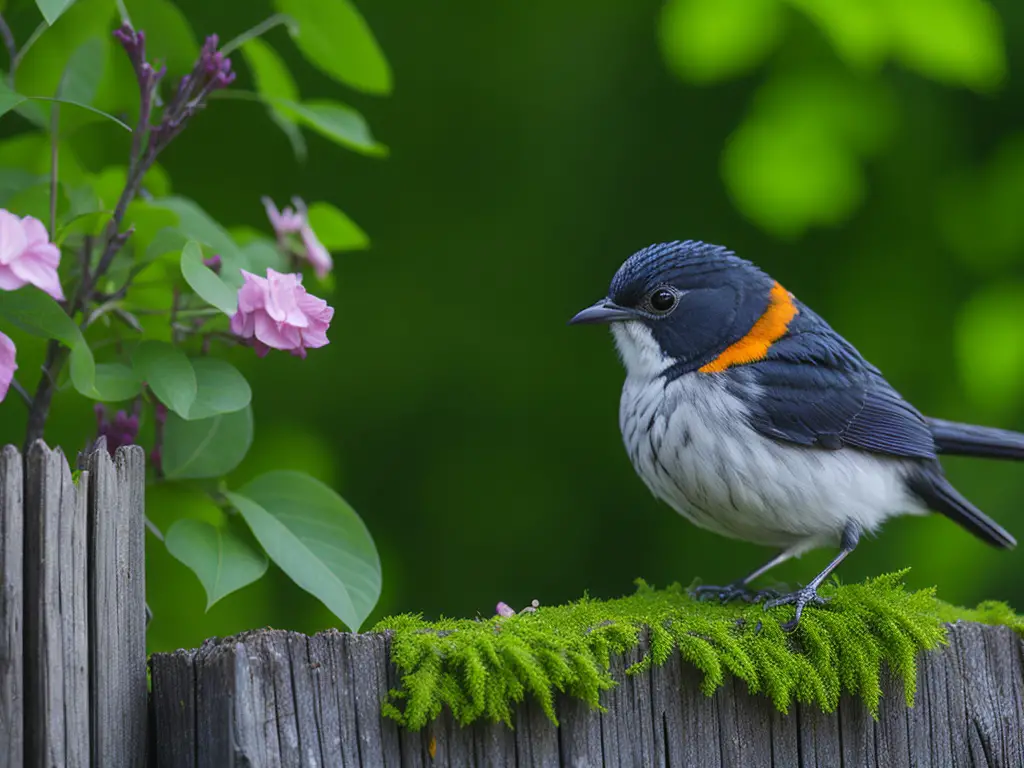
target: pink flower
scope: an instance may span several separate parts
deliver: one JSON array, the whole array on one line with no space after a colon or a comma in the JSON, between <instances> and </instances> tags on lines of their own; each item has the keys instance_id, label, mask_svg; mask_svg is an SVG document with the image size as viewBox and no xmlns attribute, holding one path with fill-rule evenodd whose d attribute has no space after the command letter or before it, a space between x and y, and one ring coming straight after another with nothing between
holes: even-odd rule
<instances>
[{"instance_id":1,"label":"pink flower","mask_svg":"<svg viewBox=\"0 0 1024 768\"><path fill-rule=\"evenodd\" d=\"M322 347L329 342L325 334L335 311L323 300L307 293L298 274L282 274L268 268L266 279L242 270L244 282L238 293L238 308L231 320L232 332L244 338L253 338L256 351L262 357L270 348L289 351L296 356L306 357L306 349Z\"/></svg>"},{"instance_id":2,"label":"pink flower","mask_svg":"<svg viewBox=\"0 0 1024 768\"><path fill-rule=\"evenodd\" d=\"M266 210L268 218L275 233L279 237L287 234L300 232L305 222L305 215L287 206L280 212L271 198L265 196L260 199Z\"/></svg>"},{"instance_id":3,"label":"pink flower","mask_svg":"<svg viewBox=\"0 0 1024 768\"><path fill-rule=\"evenodd\" d=\"M0 290L15 290L29 284L36 286L58 300L65 300L57 272L60 259L60 250L50 242L45 228L40 221L30 216L22 218L0 208Z\"/></svg>"},{"instance_id":4,"label":"pink flower","mask_svg":"<svg viewBox=\"0 0 1024 768\"><path fill-rule=\"evenodd\" d=\"M304 251L298 254L310 262L318 278L322 279L333 269L333 261L327 249L320 241L308 220L308 210L303 200L297 197L292 198L293 207L286 207L279 212L271 199L263 196L262 201L266 209L268 217L278 239L283 242L285 235L299 233Z\"/></svg>"},{"instance_id":5,"label":"pink flower","mask_svg":"<svg viewBox=\"0 0 1024 768\"><path fill-rule=\"evenodd\" d=\"M322 280L333 269L333 261L325 246L320 242L310 225L305 223L300 234L306 252L305 256L313 267L318 278Z\"/></svg>"},{"instance_id":6,"label":"pink flower","mask_svg":"<svg viewBox=\"0 0 1024 768\"><path fill-rule=\"evenodd\" d=\"M496 615L504 617L510 617L516 614L515 610L505 603L500 601L496 606Z\"/></svg>"},{"instance_id":7,"label":"pink flower","mask_svg":"<svg viewBox=\"0 0 1024 768\"><path fill-rule=\"evenodd\" d=\"M5 398L16 371L18 367L15 361L16 349L12 340L0 331L0 402Z\"/></svg>"}]
</instances>

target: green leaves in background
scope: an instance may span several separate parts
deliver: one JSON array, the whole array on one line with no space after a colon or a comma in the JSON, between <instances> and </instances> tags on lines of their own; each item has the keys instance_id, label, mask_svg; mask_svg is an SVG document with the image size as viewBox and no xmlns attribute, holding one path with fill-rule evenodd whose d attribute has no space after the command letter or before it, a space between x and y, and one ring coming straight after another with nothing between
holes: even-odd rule
<instances>
[{"instance_id":1,"label":"green leaves in background","mask_svg":"<svg viewBox=\"0 0 1024 768\"><path fill-rule=\"evenodd\" d=\"M190 568L200 580L207 595L206 611L223 597L259 579L267 571L268 561L264 554L252 546L250 542L229 526L215 526L203 521L187 518L176 521L168 530L165 536L165 543L170 554Z\"/></svg>"},{"instance_id":2,"label":"green leaves in background","mask_svg":"<svg viewBox=\"0 0 1024 768\"><path fill-rule=\"evenodd\" d=\"M786 10L778 0L671 0L663 8L660 25L660 40L663 54L670 68L683 79L699 83L709 83L733 78L758 66L778 46L784 27Z\"/></svg>"},{"instance_id":3,"label":"green leaves in background","mask_svg":"<svg viewBox=\"0 0 1024 768\"><path fill-rule=\"evenodd\" d=\"M726 80L751 72L782 44L785 32L794 38L802 28L786 24L795 9L817 26L846 68L837 68L831 57L813 53L816 48L794 42L788 46L803 53L787 60L756 93L751 109L730 139L722 158L722 174L737 208L764 229L790 239L812 226L841 224L857 208L865 193L863 160L886 144L898 107L888 96L886 82L880 75L886 60L895 60L923 76L942 83L987 91L999 85L1006 73L1006 54L999 17L987 0L918 0L848 3L825 0L669 0L661 17L660 33L663 55L670 68L684 80L703 84ZM841 120L852 119L852 132Z\"/></svg>"},{"instance_id":4,"label":"green leaves in background","mask_svg":"<svg viewBox=\"0 0 1024 768\"><path fill-rule=\"evenodd\" d=\"M197 381L195 372L191 363L183 351L167 342L147 340L140 343L136 348L132 357L134 370L141 380L146 383L160 401L172 411L186 419L197 394Z\"/></svg>"},{"instance_id":5,"label":"green leaves in background","mask_svg":"<svg viewBox=\"0 0 1024 768\"><path fill-rule=\"evenodd\" d=\"M202 251L198 243L190 240L185 246L181 254L181 271L187 283L205 301L230 316L236 313L237 307L237 291L228 285L211 269L204 264Z\"/></svg>"},{"instance_id":6,"label":"green leaves in background","mask_svg":"<svg viewBox=\"0 0 1024 768\"><path fill-rule=\"evenodd\" d=\"M122 128L130 132L131 128L121 120L109 114L87 104L63 97L27 96L14 92L0 80L0 116L32 100L60 103L80 108L101 116L113 122Z\"/></svg>"},{"instance_id":7,"label":"green leaves in background","mask_svg":"<svg viewBox=\"0 0 1024 768\"><path fill-rule=\"evenodd\" d=\"M95 366L96 389L102 394L97 399L106 402L119 402L131 399L140 394L142 385L138 375L132 367L119 363L100 363Z\"/></svg>"},{"instance_id":8,"label":"green leaves in background","mask_svg":"<svg viewBox=\"0 0 1024 768\"><path fill-rule=\"evenodd\" d=\"M938 194L935 221L945 239L962 263L973 268L1002 269L1016 262L1024 251L1024 216L1020 215L1024 191L1024 133L1017 133L1007 137L983 163L965 167L943 185Z\"/></svg>"},{"instance_id":9,"label":"green leaves in background","mask_svg":"<svg viewBox=\"0 0 1024 768\"><path fill-rule=\"evenodd\" d=\"M340 103L324 100L309 101L298 104L276 99L271 102L278 107L281 112L332 141L360 153L373 156L386 156L388 152L387 147L377 142L373 137L366 121L358 111Z\"/></svg>"},{"instance_id":10,"label":"green leaves in background","mask_svg":"<svg viewBox=\"0 0 1024 768\"><path fill-rule=\"evenodd\" d=\"M132 360L135 375L150 388L159 400L184 421L210 421L211 417L240 411L248 406L251 400L251 388L241 373L228 362L215 358L203 357L190 360L179 348L163 341L145 340L136 347ZM207 425L201 429L214 433L213 425ZM188 433L188 438L199 432L193 431Z\"/></svg>"},{"instance_id":11,"label":"green leaves in background","mask_svg":"<svg viewBox=\"0 0 1024 768\"><path fill-rule=\"evenodd\" d=\"M190 360L196 377L197 385L197 393L187 415L188 420L205 420L220 414L234 413L247 407L251 401L251 388L244 376L231 364L218 358L202 357Z\"/></svg>"},{"instance_id":12,"label":"green leaves in background","mask_svg":"<svg viewBox=\"0 0 1024 768\"><path fill-rule=\"evenodd\" d=\"M883 82L853 78L845 70L821 70L779 74L765 83L756 94L751 112L730 138L721 160L723 178L737 208L762 228L786 239L797 236L812 226L837 224L850 215L863 200L866 184L861 162L884 146L894 127L896 107Z\"/></svg>"},{"instance_id":13,"label":"green leaves in background","mask_svg":"<svg viewBox=\"0 0 1024 768\"><path fill-rule=\"evenodd\" d=\"M73 4L75 0L35 0L36 4L47 23L51 25Z\"/></svg>"},{"instance_id":14,"label":"green leaves in background","mask_svg":"<svg viewBox=\"0 0 1024 768\"><path fill-rule=\"evenodd\" d=\"M189 239L195 240L207 246L222 259L220 280L235 288L240 287L243 281L240 270L248 268L247 261L235 242L223 227L211 217L195 202L186 198L173 196L154 200L150 205L169 211L178 217L177 229Z\"/></svg>"},{"instance_id":15,"label":"green leaves in background","mask_svg":"<svg viewBox=\"0 0 1024 768\"><path fill-rule=\"evenodd\" d=\"M0 317L29 334L46 339L56 339L70 349L70 373L72 382L76 390L85 396L95 399L105 399L96 388L96 369L93 356L77 324L71 319L54 299L37 288L27 286L15 291L0 291Z\"/></svg>"},{"instance_id":16,"label":"green leaves in background","mask_svg":"<svg viewBox=\"0 0 1024 768\"><path fill-rule=\"evenodd\" d=\"M251 408L247 406L241 410L195 421L188 421L172 413L168 414L164 429L164 440L161 463L164 475L170 479L196 479L221 477L237 467L247 453L252 442L253 429Z\"/></svg>"},{"instance_id":17,"label":"green leaves in background","mask_svg":"<svg viewBox=\"0 0 1024 768\"><path fill-rule=\"evenodd\" d=\"M369 239L365 232L340 210L331 204L323 202L317 202L309 206L307 214L310 225L323 245L330 251L357 250L369 247Z\"/></svg>"},{"instance_id":18,"label":"green leaves in background","mask_svg":"<svg viewBox=\"0 0 1024 768\"><path fill-rule=\"evenodd\" d=\"M290 142L297 159L301 162L305 160L307 152L305 139L295 120L288 116L271 103L275 98L294 103L300 101L299 90L284 62L271 46L259 38L253 38L242 46L241 51L252 73L255 86L258 94L268 101L267 107L272 120L281 128Z\"/></svg>"},{"instance_id":19,"label":"green leaves in background","mask_svg":"<svg viewBox=\"0 0 1024 768\"><path fill-rule=\"evenodd\" d=\"M315 100L299 103L262 94L230 89L219 94L225 98L259 101L275 108L284 119L309 128L335 143L365 155L382 157L388 155L388 148L374 139L365 118L356 110L342 103L326 100Z\"/></svg>"},{"instance_id":20,"label":"green leaves in background","mask_svg":"<svg viewBox=\"0 0 1024 768\"><path fill-rule=\"evenodd\" d=\"M956 349L959 373L975 407L987 414L993 423L998 423L1009 415L1019 411L1024 383L1024 284L994 284L976 293L961 309L956 324Z\"/></svg>"},{"instance_id":21,"label":"green leaves in background","mask_svg":"<svg viewBox=\"0 0 1024 768\"><path fill-rule=\"evenodd\" d=\"M369 93L386 94L392 90L392 80L390 68L375 38L362 16L350 0L275 0L275 8L292 18L296 23L290 30L295 43L305 58L326 74L338 81Z\"/></svg>"},{"instance_id":22,"label":"green leaves in background","mask_svg":"<svg viewBox=\"0 0 1024 768\"><path fill-rule=\"evenodd\" d=\"M271 559L301 587L319 599L351 630L357 631L378 601L381 588L380 561L371 537L362 521L353 509L331 489L305 474L292 471L272 471L257 478L235 492L227 494Z\"/></svg>"}]
</instances>

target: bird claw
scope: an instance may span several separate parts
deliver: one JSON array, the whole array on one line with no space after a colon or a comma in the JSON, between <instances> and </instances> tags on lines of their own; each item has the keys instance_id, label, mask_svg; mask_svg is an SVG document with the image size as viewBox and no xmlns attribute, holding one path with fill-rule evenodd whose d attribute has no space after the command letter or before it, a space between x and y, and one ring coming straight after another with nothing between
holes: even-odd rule
<instances>
[{"instance_id":1,"label":"bird claw","mask_svg":"<svg viewBox=\"0 0 1024 768\"><path fill-rule=\"evenodd\" d=\"M757 603L768 598L779 597L779 592L773 589L751 590L740 584L735 583L726 586L700 585L691 589L690 593L693 598L699 601L714 600L721 603L726 603L736 600L742 600L748 603Z\"/></svg>"},{"instance_id":2,"label":"bird claw","mask_svg":"<svg viewBox=\"0 0 1024 768\"><path fill-rule=\"evenodd\" d=\"M794 619L782 625L782 629L789 631L795 630L799 622L804 608L809 605L823 605L829 600L818 594L816 587L807 586L789 594L778 597L764 603L764 610L768 610L779 606L791 604L796 606L796 613Z\"/></svg>"}]
</instances>

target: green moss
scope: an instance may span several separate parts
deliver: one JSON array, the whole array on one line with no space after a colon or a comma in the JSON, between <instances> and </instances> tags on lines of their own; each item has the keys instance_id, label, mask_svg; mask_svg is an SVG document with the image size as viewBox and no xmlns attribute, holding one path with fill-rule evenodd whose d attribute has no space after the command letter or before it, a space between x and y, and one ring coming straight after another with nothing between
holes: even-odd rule
<instances>
[{"instance_id":1,"label":"green moss","mask_svg":"<svg viewBox=\"0 0 1024 768\"><path fill-rule=\"evenodd\" d=\"M384 706L385 714L414 730L434 720L446 705L463 725L482 719L510 723L514 706L530 693L556 724L555 692L567 692L598 708L600 692L615 685L609 673L610 655L636 648L641 632L650 630L650 652L627 673L665 662L674 650L704 673L702 690L710 696L729 673L746 682L752 692L768 695L780 711L787 712L793 701L818 704L826 712L834 711L844 690L860 696L875 715L881 694L880 672L883 661L902 679L907 704L914 702L917 653L945 643L945 623L962 619L1011 626L1024 636L1024 620L1003 603L987 602L970 611L938 601L933 589L910 592L902 584L905 571L872 579L863 584L828 584L820 592L831 599L825 607L806 609L796 632L786 633L780 626L794 616L789 605L764 612L760 605L703 603L692 600L678 584L659 591L639 581L635 595L607 601L589 599L505 618L424 620L419 616L403 615L383 620L373 631L393 631L392 658L402 675L402 689L393 691Z\"/></svg>"}]
</instances>

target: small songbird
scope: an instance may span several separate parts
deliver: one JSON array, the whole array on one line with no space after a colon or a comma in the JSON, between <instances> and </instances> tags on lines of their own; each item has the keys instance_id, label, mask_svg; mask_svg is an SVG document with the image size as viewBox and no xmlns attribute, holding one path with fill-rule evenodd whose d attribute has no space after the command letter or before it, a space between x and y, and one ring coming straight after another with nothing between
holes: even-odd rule
<instances>
[{"instance_id":1,"label":"small songbird","mask_svg":"<svg viewBox=\"0 0 1024 768\"><path fill-rule=\"evenodd\" d=\"M694 524L725 536L779 548L779 553L760 568L726 587L698 587L697 594L724 600L761 598L749 584L775 566L815 548L838 546L840 552L824 570L801 589L766 602L764 606L795 604L794 628L805 606L823 602L817 588L855 548L862 534L875 532L889 517L940 512L994 547L1013 548L1016 540L959 493L947 480L937 456L943 454L1024 460L1024 434L924 417L849 342L771 277L723 247L688 241L654 245L632 255L615 274L607 296L575 316L569 323L609 323L627 373L621 397L618 423L633 467L651 491Z\"/></svg>"}]
</instances>

